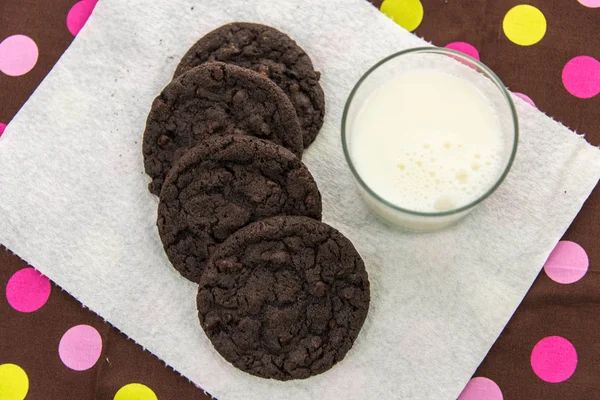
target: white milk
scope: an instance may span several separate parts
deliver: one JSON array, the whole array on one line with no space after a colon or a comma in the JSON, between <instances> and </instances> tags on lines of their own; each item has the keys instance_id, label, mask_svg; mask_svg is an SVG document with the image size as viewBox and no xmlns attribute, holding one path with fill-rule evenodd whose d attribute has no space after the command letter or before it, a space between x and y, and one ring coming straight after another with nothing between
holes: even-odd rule
<instances>
[{"instance_id":1,"label":"white milk","mask_svg":"<svg viewBox=\"0 0 600 400\"><path fill-rule=\"evenodd\" d=\"M402 208L422 212L440 212L464 206L477 199L493 186L502 171L504 147L499 119L490 103L479 89L467 81L447 73L429 69L423 69L405 73L386 83L373 92L359 111L353 124L350 150L357 172L371 189L384 199Z\"/></svg>"}]
</instances>

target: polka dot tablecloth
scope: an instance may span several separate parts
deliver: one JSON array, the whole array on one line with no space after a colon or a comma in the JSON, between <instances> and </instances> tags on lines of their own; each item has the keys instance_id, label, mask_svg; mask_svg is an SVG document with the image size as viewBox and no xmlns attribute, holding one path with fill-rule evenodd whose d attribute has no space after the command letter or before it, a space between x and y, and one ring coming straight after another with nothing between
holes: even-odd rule
<instances>
[{"instance_id":1,"label":"polka dot tablecloth","mask_svg":"<svg viewBox=\"0 0 600 400\"><path fill-rule=\"evenodd\" d=\"M529 1L507 0L372 0L373 4L400 25L437 45L461 51L484 62L494 70L517 96L573 129L587 134L586 139L597 146L600 142L600 0L543 0ZM6 249L0 248L0 400L90 399L111 400L210 399L205 393L120 333ZM553 251L536 281L484 361L460 395L459 400L540 399L583 400L600 398L600 239L600 192L595 190L577 218ZM98 0L1 0L0 5L0 134L82 28Z\"/></svg>"}]
</instances>

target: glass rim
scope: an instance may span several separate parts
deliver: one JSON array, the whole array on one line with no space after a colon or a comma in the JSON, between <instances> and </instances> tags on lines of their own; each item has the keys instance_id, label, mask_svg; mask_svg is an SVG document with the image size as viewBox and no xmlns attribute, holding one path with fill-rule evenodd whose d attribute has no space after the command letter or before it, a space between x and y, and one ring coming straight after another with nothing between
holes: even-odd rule
<instances>
[{"instance_id":1,"label":"glass rim","mask_svg":"<svg viewBox=\"0 0 600 400\"><path fill-rule=\"evenodd\" d=\"M502 184L509 172L515 159L518 145L519 133L518 120L514 103L506 87L495 73L488 67L478 60L461 52L450 49L434 47L418 47L396 52L386 57L375 64L365 72L354 86L348 97L343 111L341 133L342 147L346 161L354 177L361 187L378 201L391 208L415 216L439 217L457 214L472 208L490 196ZM408 209L398 206L383 198L366 184L356 169L348 148L346 126L349 108L359 88L369 75L385 63L397 57L414 53L432 53L453 56L472 63L480 69L493 81L500 91L508 104L513 122L513 144L510 157L502 173L493 185L483 194L466 205L449 210L437 212L425 212Z\"/></svg>"}]
</instances>

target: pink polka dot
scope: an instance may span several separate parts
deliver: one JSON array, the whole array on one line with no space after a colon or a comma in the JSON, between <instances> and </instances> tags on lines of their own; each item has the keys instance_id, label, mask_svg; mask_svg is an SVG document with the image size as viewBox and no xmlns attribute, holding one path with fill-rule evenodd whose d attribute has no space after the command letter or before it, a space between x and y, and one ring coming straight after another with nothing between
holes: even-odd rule
<instances>
[{"instance_id":1,"label":"pink polka dot","mask_svg":"<svg viewBox=\"0 0 600 400\"><path fill-rule=\"evenodd\" d=\"M501 390L495 382L485 377L475 377L470 380L459 396L457 400L503 400L503 396Z\"/></svg>"},{"instance_id":2,"label":"pink polka dot","mask_svg":"<svg viewBox=\"0 0 600 400\"><path fill-rule=\"evenodd\" d=\"M563 382L572 376L577 366L578 359L576 351L573 345L565 338L558 336L551 336L543 339L538 342L533 349L531 356L531 365L536 375L541 379L547 382L554 383Z\"/></svg>"},{"instance_id":3,"label":"pink polka dot","mask_svg":"<svg viewBox=\"0 0 600 400\"><path fill-rule=\"evenodd\" d=\"M550 255L544 266L544 270L548 277L558 283L565 284L569 284L580 280L587 272L589 265L589 259L584 249L576 243L569 241L560 241Z\"/></svg>"},{"instance_id":4,"label":"pink polka dot","mask_svg":"<svg viewBox=\"0 0 600 400\"><path fill-rule=\"evenodd\" d=\"M518 97L520 98L529 104L534 107L536 107L536 106L532 99L528 96L522 93L516 92L513 93L513 94Z\"/></svg>"},{"instance_id":5,"label":"pink polka dot","mask_svg":"<svg viewBox=\"0 0 600 400\"><path fill-rule=\"evenodd\" d=\"M600 7L600 0L578 0L579 2L580 3L585 6L591 8L596 8Z\"/></svg>"},{"instance_id":6,"label":"pink polka dot","mask_svg":"<svg viewBox=\"0 0 600 400\"><path fill-rule=\"evenodd\" d=\"M7 126L7 124L3 123L0 122L0 137L1 137L5 130Z\"/></svg>"},{"instance_id":7,"label":"pink polka dot","mask_svg":"<svg viewBox=\"0 0 600 400\"><path fill-rule=\"evenodd\" d=\"M72 7L68 13L66 21L67 27L71 34L76 36L83 27L90 16L97 3L97 0L81 0L72 6Z\"/></svg>"},{"instance_id":8,"label":"pink polka dot","mask_svg":"<svg viewBox=\"0 0 600 400\"><path fill-rule=\"evenodd\" d=\"M456 50L461 52L478 60L480 60L480 58L478 50L472 45L466 42L453 42L446 45L445 48Z\"/></svg>"},{"instance_id":9,"label":"pink polka dot","mask_svg":"<svg viewBox=\"0 0 600 400\"><path fill-rule=\"evenodd\" d=\"M100 335L96 329L88 325L78 325L71 328L65 332L60 341L58 349L59 356L63 363L69 368L77 371L81 371L89 369L95 365L101 354L102 350L102 340Z\"/></svg>"},{"instance_id":10,"label":"pink polka dot","mask_svg":"<svg viewBox=\"0 0 600 400\"><path fill-rule=\"evenodd\" d=\"M14 273L9 280L6 286L6 297L9 304L16 310L22 312L32 312L38 310L45 304L49 297L51 289L51 285L49 279L33 268L29 267L20 270Z\"/></svg>"},{"instance_id":11,"label":"pink polka dot","mask_svg":"<svg viewBox=\"0 0 600 400\"><path fill-rule=\"evenodd\" d=\"M562 80L566 90L574 96L580 98L590 98L600 93L600 62L594 58L589 56L577 56L568 61L562 71Z\"/></svg>"},{"instance_id":12,"label":"pink polka dot","mask_svg":"<svg viewBox=\"0 0 600 400\"><path fill-rule=\"evenodd\" d=\"M20 76L25 74L31 70L35 65L38 59L38 48L35 42L27 36L23 35L14 35L6 38L0 44L0 71L9 76Z\"/></svg>"}]
</instances>

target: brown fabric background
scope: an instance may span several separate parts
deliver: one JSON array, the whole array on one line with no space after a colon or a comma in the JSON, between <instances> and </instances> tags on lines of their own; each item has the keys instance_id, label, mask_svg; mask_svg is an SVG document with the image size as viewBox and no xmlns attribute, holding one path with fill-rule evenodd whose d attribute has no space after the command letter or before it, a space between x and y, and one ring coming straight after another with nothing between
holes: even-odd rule
<instances>
[{"instance_id":1,"label":"brown fabric background","mask_svg":"<svg viewBox=\"0 0 600 400\"><path fill-rule=\"evenodd\" d=\"M511 90L525 93L533 99L539 109L573 129L587 134L586 138L593 144L600 145L600 94L591 99L579 99L569 94L562 85L561 72L566 62L575 56L586 55L600 59L600 9L585 8L575 0L545 0L527 1L505 0L422 0L425 17L415 33L439 46L455 41L467 41L479 50L482 61L491 67ZM0 247L0 284L3 293L0 297L0 363L16 363L27 371L30 383L28 400L112 399L119 387L136 381L148 385L160 399L209 399L204 393L87 309L54 284L47 304L33 313L20 313L11 308L3 292L7 282L14 272L28 265L4 248ZM543 271L475 375L488 377L497 383L506 399L600 399L600 242L597 228L600 222L600 191L596 189L564 237L581 245L590 257L590 267L584 279L569 285L562 285L550 280ZM0 0L0 40L15 34L26 34L36 42L40 51L38 62L31 72L19 77L10 77L0 73L0 122L8 123L46 75L73 39L66 27L65 17L76 0ZM534 374L529 363L532 348L540 339L552 335L564 336L576 347L579 360L577 369L571 378L560 384L545 383ZM89 324L97 329L103 340L103 352L95 367L78 373L65 367L58 356L58 342L66 329L79 324ZM502 32L502 20L506 12L516 4L531 4L543 10L549 27L544 38L534 46L522 47L510 42ZM373 0L377 7L382 1Z\"/></svg>"}]
</instances>

